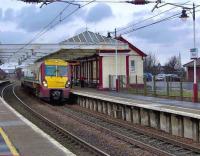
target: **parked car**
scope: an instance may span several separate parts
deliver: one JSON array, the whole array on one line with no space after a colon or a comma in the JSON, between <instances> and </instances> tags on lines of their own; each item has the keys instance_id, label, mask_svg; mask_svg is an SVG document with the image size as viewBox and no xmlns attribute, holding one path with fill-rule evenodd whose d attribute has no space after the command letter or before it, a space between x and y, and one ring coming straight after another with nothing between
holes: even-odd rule
<instances>
[{"instance_id":1,"label":"parked car","mask_svg":"<svg viewBox=\"0 0 200 156\"><path fill-rule=\"evenodd\" d=\"M158 81L164 81L166 76L166 74L158 74L157 76L156 74L155 80Z\"/></svg>"},{"instance_id":2,"label":"parked car","mask_svg":"<svg viewBox=\"0 0 200 156\"><path fill-rule=\"evenodd\" d=\"M180 77L176 74L166 74L166 80L171 81L180 81Z\"/></svg>"},{"instance_id":3,"label":"parked car","mask_svg":"<svg viewBox=\"0 0 200 156\"><path fill-rule=\"evenodd\" d=\"M146 81L152 81L153 79L153 75L150 73L144 73L144 78L146 78Z\"/></svg>"}]
</instances>

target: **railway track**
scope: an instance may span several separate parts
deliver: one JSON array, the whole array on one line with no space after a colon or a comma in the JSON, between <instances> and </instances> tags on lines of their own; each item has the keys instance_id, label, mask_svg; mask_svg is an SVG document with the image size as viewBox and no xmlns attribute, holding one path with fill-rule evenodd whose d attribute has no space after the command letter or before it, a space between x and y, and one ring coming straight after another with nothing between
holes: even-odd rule
<instances>
[{"instance_id":1,"label":"railway track","mask_svg":"<svg viewBox=\"0 0 200 156\"><path fill-rule=\"evenodd\" d=\"M139 147L154 153L158 155L160 155L165 156L163 155L173 156L177 155L184 156L198 156L200 155L200 151L199 149L190 147L182 144L178 142L170 142L167 140L163 140L154 136L153 136L139 132L133 129L125 127L119 124L111 122L107 119L96 116L93 116L82 111L77 111L72 109L66 108L64 111L72 117L76 118L77 120L81 120L87 124L91 126L97 127L106 132L114 135L119 138L128 142L131 144L139 146Z\"/></svg>"},{"instance_id":2,"label":"railway track","mask_svg":"<svg viewBox=\"0 0 200 156\"><path fill-rule=\"evenodd\" d=\"M68 117L72 118L79 122L92 127L101 131L105 133L113 136L119 139L120 140L127 142L130 146L134 147L138 147L148 151L157 155L168 156L176 155L191 156L195 156L200 155L200 150L196 148L193 148L184 144L182 144L178 142L172 142L168 140L170 139L163 140L166 138L162 137L158 137L149 134L145 134L144 132L130 128L121 124L116 121L115 122L100 115L95 115L84 109L80 110L81 108L77 110L77 109L66 107L52 107L51 105L47 104L45 105L49 107L50 107L56 111L58 111L63 114L65 114L67 118ZM63 141L62 139L61 142Z\"/></svg>"},{"instance_id":3,"label":"railway track","mask_svg":"<svg viewBox=\"0 0 200 156\"><path fill-rule=\"evenodd\" d=\"M61 127L47 118L41 114L40 114L34 110L30 107L16 95L13 84L9 84L2 89L1 94L2 98L6 101L15 109L28 119L39 127L44 131L55 139L63 145L68 148L74 152L78 155L82 155L93 156L93 155L98 156L108 156L110 155L106 153L94 146L90 144L78 137Z\"/></svg>"}]
</instances>

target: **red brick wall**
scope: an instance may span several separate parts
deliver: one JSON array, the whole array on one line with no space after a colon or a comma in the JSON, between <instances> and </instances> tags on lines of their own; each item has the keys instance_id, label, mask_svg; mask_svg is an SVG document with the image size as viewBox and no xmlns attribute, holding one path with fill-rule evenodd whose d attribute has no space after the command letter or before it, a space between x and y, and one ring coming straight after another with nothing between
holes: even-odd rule
<instances>
[{"instance_id":1,"label":"red brick wall","mask_svg":"<svg viewBox=\"0 0 200 156\"><path fill-rule=\"evenodd\" d=\"M193 81L194 79L193 80L194 76L194 74L193 70L194 72L193 67L188 67L188 75L187 80L189 81ZM197 81L200 81L200 67L197 67Z\"/></svg>"}]
</instances>

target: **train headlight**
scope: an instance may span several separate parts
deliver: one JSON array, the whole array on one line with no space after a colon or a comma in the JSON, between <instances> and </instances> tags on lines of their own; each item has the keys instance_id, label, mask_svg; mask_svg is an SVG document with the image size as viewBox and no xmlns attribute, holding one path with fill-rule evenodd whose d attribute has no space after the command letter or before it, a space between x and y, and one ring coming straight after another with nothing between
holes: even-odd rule
<instances>
[{"instance_id":1,"label":"train headlight","mask_svg":"<svg viewBox=\"0 0 200 156\"><path fill-rule=\"evenodd\" d=\"M65 86L66 88L70 87L70 83L71 85L70 81L68 81Z\"/></svg>"},{"instance_id":2,"label":"train headlight","mask_svg":"<svg viewBox=\"0 0 200 156\"><path fill-rule=\"evenodd\" d=\"M48 85L46 81L43 81L43 85L44 87L48 87Z\"/></svg>"}]
</instances>

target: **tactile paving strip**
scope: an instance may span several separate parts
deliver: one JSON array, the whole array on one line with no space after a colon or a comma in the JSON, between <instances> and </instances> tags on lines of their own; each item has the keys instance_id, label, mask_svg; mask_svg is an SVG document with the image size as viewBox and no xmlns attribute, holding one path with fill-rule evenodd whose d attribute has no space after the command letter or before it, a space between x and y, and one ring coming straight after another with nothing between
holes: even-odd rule
<instances>
[{"instance_id":1,"label":"tactile paving strip","mask_svg":"<svg viewBox=\"0 0 200 156\"><path fill-rule=\"evenodd\" d=\"M15 148L12 144L5 132L4 132L2 128L0 128L0 156L19 156L19 155Z\"/></svg>"}]
</instances>

